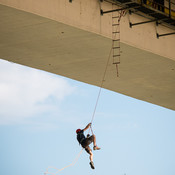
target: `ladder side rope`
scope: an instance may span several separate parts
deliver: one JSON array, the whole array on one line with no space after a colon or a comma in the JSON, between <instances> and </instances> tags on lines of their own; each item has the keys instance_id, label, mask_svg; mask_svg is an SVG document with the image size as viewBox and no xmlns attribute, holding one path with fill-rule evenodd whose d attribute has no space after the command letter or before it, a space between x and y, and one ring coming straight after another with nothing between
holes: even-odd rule
<instances>
[{"instance_id":1,"label":"ladder side rope","mask_svg":"<svg viewBox=\"0 0 175 175\"><path fill-rule=\"evenodd\" d=\"M113 11L112 14L112 37L113 53L113 64L117 65L116 66L117 76L118 78L119 76L118 64L120 64L120 58L121 54L120 45L120 23L121 17L123 17L124 16L126 11L121 10L119 11ZM112 10L116 9L117 8L115 3L112 3Z\"/></svg>"}]
</instances>

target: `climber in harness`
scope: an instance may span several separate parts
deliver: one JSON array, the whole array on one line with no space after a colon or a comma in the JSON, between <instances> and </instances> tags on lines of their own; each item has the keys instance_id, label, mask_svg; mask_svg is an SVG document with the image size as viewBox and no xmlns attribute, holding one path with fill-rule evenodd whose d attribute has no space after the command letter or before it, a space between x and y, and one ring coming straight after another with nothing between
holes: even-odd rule
<instances>
[{"instance_id":1,"label":"climber in harness","mask_svg":"<svg viewBox=\"0 0 175 175\"><path fill-rule=\"evenodd\" d=\"M95 150L100 150L100 149L96 144L96 136L94 134L90 136L88 133L87 137L85 137L84 132L85 131L90 127L91 127L91 123L90 123L83 129L77 129L76 131L77 135L77 139L79 143L79 145L80 143L82 147L85 148L86 151L89 155L90 153L90 165L92 169L95 169L93 161L93 154L91 148L88 146L93 142L94 147L92 148Z\"/></svg>"}]
</instances>

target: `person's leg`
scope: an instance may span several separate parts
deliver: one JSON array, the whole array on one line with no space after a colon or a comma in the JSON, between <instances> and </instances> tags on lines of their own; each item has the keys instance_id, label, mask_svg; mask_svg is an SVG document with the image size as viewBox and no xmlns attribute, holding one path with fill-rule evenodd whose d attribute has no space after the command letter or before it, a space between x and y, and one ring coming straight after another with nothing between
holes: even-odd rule
<instances>
[{"instance_id":1,"label":"person's leg","mask_svg":"<svg viewBox=\"0 0 175 175\"><path fill-rule=\"evenodd\" d=\"M85 148L91 144L93 141L94 148L92 149L97 150L101 149L96 145L96 136L95 135L91 135L91 136L87 138L83 141L82 146Z\"/></svg>"},{"instance_id":2,"label":"person's leg","mask_svg":"<svg viewBox=\"0 0 175 175\"><path fill-rule=\"evenodd\" d=\"M93 136L93 145L96 146L96 136L95 135L91 135Z\"/></svg>"},{"instance_id":3,"label":"person's leg","mask_svg":"<svg viewBox=\"0 0 175 175\"><path fill-rule=\"evenodd\" d=\"M92 151L89 146L85 148L86 152L90 155L89 160L90 158L90 165L92 169L95 169L93 161L93 155Z\"/></svg>"},{"instance_id":4,"label":"person's leg","mask_svg":"<svg viewBox=\"0 0 175 175\"><path fill-rule=\"evenodd\" d=\"M92 169L96 169L95 168L93 161L93 155L92 151L89 152L90 156L90 165Z\"/></svg>"},{"instance_id":5,"label":"person's leg","mask_svg":"<svg viewBox=\"0 0 175 175\"><path fill-rule=\"evenodd\" d=\"M93 141L93 145L94 145L93 149L96 150L100 150L100 149L96 144L96 136L94 135L92 135Z\"/></svg>"},{"instance_id":6,"label":"person's leg","mask_svg":"<svg viewBox=\"0 0 175 175\"><path fill-rule=\"evenodd\" d=\"M92 151L89 152L90 156L91 157L89 157L91 162L93 162L93 155Z\"/></svg>"},{"instance_id":7,"label":"person's leg","mask_svg":"<svg viewBox=\"0 0 175 175\"><path fill-rule=\"evenodd\" d=\"M93 154L91 149L88 145L85 149L88 154L90 155L89 159L91 160L89 161L93 161Z\"/></svg>"}]
</instances>

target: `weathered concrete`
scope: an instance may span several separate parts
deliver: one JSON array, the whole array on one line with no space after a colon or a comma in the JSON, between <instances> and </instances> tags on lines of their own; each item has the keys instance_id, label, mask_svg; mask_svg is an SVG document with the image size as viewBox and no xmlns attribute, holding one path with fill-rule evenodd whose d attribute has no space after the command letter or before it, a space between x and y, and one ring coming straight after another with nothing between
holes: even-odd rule
<instances>
[{"instance_id":1,"label":"weathered concrete","mask_svg":"<svg viewBox=\"0 0 175 175\"><path fill-rule=\"evenodd\" d=\"M31 12L29 13L12 8L0 5L0 58L50 72L95 85L99 86L101 82L102 77L111 46L111 15L100 16L99 11L99 6L98 1L94 0L85 1L75 0L71 3L67 0L55 0L50 3L50 1L39 1L0 0L1 3L20 9ZM175 65L174 36L165 37L158 40L155 35L155 24L149 24L131 28L130 30L128 23L128 15L121 20L121 46L122 50L121 63L119 67L120 78L116 78L116 70L111 60L108 69L106 79L104 86L106 88L132 97L175 110ZM140 21L141 17L133 16L130 17L132 21ZM103 3L103 8L110 9L110 4ZM169 29L159 27L160 32L167 32ZM40 17L43 16L48 18Z\"/></svg>"},{"instance_id":2,"label":"weathered concrete","mask_svg":"<svg viewBox=\"0 0 175 175\"><path fill-rule=\"evenodd\" d=\"M99 34L106 37L111 38L111 25L112 21L111 14L107 14L103 16L100 15L100 6L104 10L111 10L112 6L110 3L104 2L100 5L99 0L75 0L71 3L69 3L69 0L54 0L50 1L44 0L0 0L0 4L2 4L28 12L60 22L81 29L91 32ZM136 26L132 28L129 28L128 17L133 22L139 22L147 20L146 18L140 17L136 15L126 15L121 22L121 41L132 46L163 56L171 59L175 60L174 46L175 36L174 35L157 40L156 35L155 23L151 23L144 25ZM158 31L161 33L171 32L173 31L163 27L158 27Z\"/></svg>"}]
</instances>

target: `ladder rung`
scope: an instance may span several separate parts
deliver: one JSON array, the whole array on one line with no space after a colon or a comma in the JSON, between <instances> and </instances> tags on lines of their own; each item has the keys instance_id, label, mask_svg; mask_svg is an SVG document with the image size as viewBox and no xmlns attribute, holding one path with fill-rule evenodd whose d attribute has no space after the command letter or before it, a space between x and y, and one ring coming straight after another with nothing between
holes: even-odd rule
<instances>
[{"instance_id":1,"label":"ladder rung","mask_svg":"<svg viewBox=\"0 0 175 175\"><path fill-rule=\"evenodd\" d=\"M113 57L117 57L121 55L120 54L118 55L113 55Z\"/></svg>"},{"instance_id":2,"label":"ladder rung","mask_svg":"<svg viewBox=\"0 0 175 175\"><path fill-rule=\"evenodd\" d=\"M112 64L120 64L120 62L115 62Z\"/></svg>"},{"instance_id":3,"label":"ladder rung","mask_svg":"<svg viewBox=\"0 0 175 175\"><path fill-rule=\"evenodd\" d=\"M116 17L111 17L114 18L119 18L119 16L114 16Z\"/></svg>"},{"instance_id":4,"label":"ladder rung","mask_svg":"<svg viewBox=\"0 0 175 175\"><path fill-rule=\"evenodd\" d=\"M113 49L117 49L121 47L113 47Z\"/></svg>"},{"instance_id":5,"label":"ladder rung","mask_svg":"<svg viewBox=\"0 0 175 175\"><path fill-rule=\"evenodd\" d=\"M112 24L112 26L116 26L120 24Z\"/></svg>"},{"instance_id":6,"label":"ladder rung","mask_svg":"<svg viewBox=\"0 0 175 175\"><path fill-rule=\"evenodd\" d=\"M120 39L115 39L117 40L112 40L115 41L120 41Z\"/></svg>"},{"instance_id":7,"label":"ladder rung","mask_svg":"<svg viewBox=\"0 0 175 175\"><path fill-rule=\"evenodd\" d=\"M119 32L111 32L114 33L121 33Z\"/></svg>"}]
</instances>

